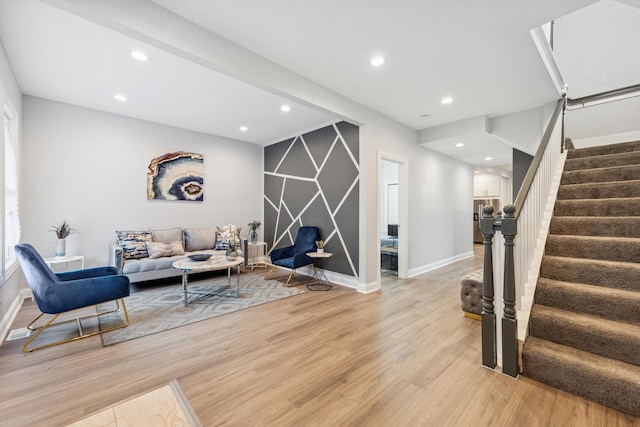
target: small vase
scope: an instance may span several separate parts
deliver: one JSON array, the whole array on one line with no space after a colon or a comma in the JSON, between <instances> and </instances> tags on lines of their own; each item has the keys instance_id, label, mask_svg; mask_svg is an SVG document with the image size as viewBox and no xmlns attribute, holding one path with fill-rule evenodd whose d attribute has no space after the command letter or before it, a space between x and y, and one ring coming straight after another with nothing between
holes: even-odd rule
<instances>
[{"instance_id":1,"label":"small vase","mask_svg":"<svg viewBox=\"0 0 640 427\"><path fill-rule=\"evenodd\" d=\"M250 232L250 243L253 244L257 244L258 240L258 235L257 231L252 229Z\"/></svg>"},{"instance_id":2,"label":"small vase","mask_svg":"<svg viewBox=\"0 0 640 427\"><path fill-rule=\"evenodd\" d=\"M56 245L55 255L57 258L61 258L65 257L66 253L66 239L58 239Z\"/></svg>"},{"instance_id":3,"label":"small vase","mask_svg":"<svg viewBox=\"0 0 640 427\"><path fill-rule=\"evenodd\" d=\"M230 248L228 248L226 252L226 256L227 260L232 261L233 261L237 258L238 254L237 250Z\"/></svg>"},{"instance_id":4,"label":"small vase","mask_svg":"<svg viewBox=\"0 0 640 427\"><path fill-rule=\"evenodd\" d=\"M320 253L324 253L324 248L317 248L317 253L322 254Z\"/></svg>"}]
</instances>

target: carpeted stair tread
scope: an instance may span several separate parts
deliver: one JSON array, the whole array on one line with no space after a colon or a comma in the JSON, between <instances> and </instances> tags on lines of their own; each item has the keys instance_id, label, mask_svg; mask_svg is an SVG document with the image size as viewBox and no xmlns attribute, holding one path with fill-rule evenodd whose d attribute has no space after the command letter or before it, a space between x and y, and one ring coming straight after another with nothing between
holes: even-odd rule
<instances>
[{"instance_id":1,"label":"carpeted stair tread","mask_svg":"<svg viewBox=\"0 0 640 427\"><path fill-rule=\"evenodd\" d=\"M557 197L558 200L581 199L627 198L634 197L640 197L640 180L631 180L627 181L615 181L603 183L602 182L573 184L564 184L560 186Z\"/></svg>"},{"instance_id":2,"label":"carpeted stair tread","mask_svg":"<svg viewBox=\"0 0 640 427\"><path fill-rule=\"evenodd\" d=\"M570 184L604 182L615 181L638 180L640 179L640 165L634 165L629 165L592 169L584 169L569 171L564 171L561 178L560 185Z\"/></svg>"},{"instance_id":3,"label":"carpeted stair tread","mask_svg":"<svg viewBox=\"0 0 640 427\"><path fill-rule=\"evenodd\" d=\"M629 237L640 238L640 216L618 216L612 217L596 216L554 216L551 221L549 233L552 234L594 236Z\"/></svg>"},{"instance_id":4,"label":"carpeted stair tread","mask_svg":"<svg viewBox=\"0 0 640 427\"><path fill-rule=\"evenodd\" d=\"M589 169L610 167L614 166L633 165L640 164L640 151L634 151L634 152L610 154L597 156L569 159L566 160L564 170L566 171L582 169Z\"/></svg>"},{"instance_id":5,"label":"carpeted stair tread","mask_svg":"<svg viewBox=\"0 0 640 427\"><path fill-rule=\"evenodd\" d=\"M608 199L589 199L567 200L556 200L554 211L554 216L631 216L640 215L640 198L612 198Z\"/></svg>"},{"instance_id":6,"label":"carpeted stair tread","mask_svg":"<svg viewBox=\"0 0 640 427\"><path fill-rule=\"evenodd\" d=\"M626 143L569 150L562 175L541 265L528 326L530 334L525 341L522 354L523 374L550 385L601 403L640 418L640 140Z\"/></svg>"},{"instance_id":7,"label":"carpeted stair tread","mask_svg":"<svg viewBox=\"0 0 640 427\"><path fill-rule=\"evenodd\" d=\"M640 238L588 236L562 235L552 234L548 236L545 249L545 254L553 256L560 256L576 258L584 258L604 260L626 262L640 263Z\"/></svg>"},{"instance_id":8,"label":"carpeted stair tread","mask_svg":"<svg viewBox=\"0 0 640 427\"><path fill-rule=\"evenodd\" d=\"M560 281L546 278L540 278L537 283L535 298L535 303L550 307L554 307L565 310L633 324L640 325L640 292L623 289L610 288L580 283Z\"/></svg>"},{"instance_id":9,"label":"carpeted stair tread","mask_svg":"<svg viewBox=\"0 0 640 427\"><path fill-rule=\"evenodd\" d=\"M586 157L590 157L615 153L622 153L636 151L640 151L640 139L639 141L635 141L620 143L597 146L570 150L567 155L567 159L572 159Z\"/></svg>"},{"instance_id":10,"label":"carpeted stair tread","mask_svg":"<svg viewBox=\"0 0 640 427\"><path fill-rule=\"evenodd\" d=\"M640 418L640 366L635 365L596 355L573 348L530 336L525 342L522 355L525 375L539 381L632 415Z\"/></svg>"},{"instance_id":11,"label":"carpeted stair tread","mask_svg":"<svg viewBox=\"0 0 640 427\"><path fill-rule=\"evenodd\" d=\"M530 335L557 343L636 365L640 365L640 326L591 316L536 304L531 311L530 320Z\"/></svg>"},{"instance_id":12,"label":"carpeted stair tread","mask_svg":"<svg viewBox=\"0 0 640 427\"><path fill-rule=\"evenodd\" d=\"M582 283L613 288L625 289L633 291L640 291L640 264L589 259L574 258L553 256L544 255L542 261L540 272L540 277L562 281Z\"/></svg>"}]
</instances>

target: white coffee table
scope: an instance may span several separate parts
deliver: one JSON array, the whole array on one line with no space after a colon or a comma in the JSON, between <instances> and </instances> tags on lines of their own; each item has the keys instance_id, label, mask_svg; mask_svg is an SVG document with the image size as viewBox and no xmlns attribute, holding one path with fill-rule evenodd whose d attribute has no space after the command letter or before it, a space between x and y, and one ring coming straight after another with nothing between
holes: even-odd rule
<instances>
[{"instance_id":1,"label":"white coffee table","mask_svg":"<svg viewBox=\"0 0 640 427\"><path fill-rule=\"evenodd\" d=\"M239 289L239 281L240 267L244 262L244 257L237 257L233 260L227 260L226 257L215 256L205 261L193 261L188 258L176 261L171 266L182 271L182 286L184 294L184 303L187 307L188 299L188 293L207 295L212 295L214 294L239 298L240 294ZM227 269L228 286L224 288L210 291L188 291L188 274L194 273L217 271ZM231 289L231 269L235 267L237 268L235 292L222 293L221 291L227 289Z\"/></svg>"}]
</instances>

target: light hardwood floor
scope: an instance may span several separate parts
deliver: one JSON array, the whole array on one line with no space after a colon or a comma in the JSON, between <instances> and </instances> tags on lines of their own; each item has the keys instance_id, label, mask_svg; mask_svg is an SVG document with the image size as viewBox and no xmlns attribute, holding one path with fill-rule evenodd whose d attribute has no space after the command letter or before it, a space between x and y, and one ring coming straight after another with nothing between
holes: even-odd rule
<instances>
[{"instance_id":1,"label":"light hardwood floor","mask_svg":"<svg viewBox=\"0 0 640 427\"><path fill-rule=\"evenodd\" d=\"M480 322L464 317L460 309L459 277L482 266L480 257L464 260L406 281L385 274L381 292L364 295L336 285L330 292L312 292L105 348L98 337L26 354L21 351L22 341L5 342L0 348L0 426L58 426L71 423L103 409L176 380L203 425L346 426L640 426L640 420L522 377L516 380L480 366ZM29 302L20 312L13 327L25 326L38 310Z\"/></svg>"}]
</instances>

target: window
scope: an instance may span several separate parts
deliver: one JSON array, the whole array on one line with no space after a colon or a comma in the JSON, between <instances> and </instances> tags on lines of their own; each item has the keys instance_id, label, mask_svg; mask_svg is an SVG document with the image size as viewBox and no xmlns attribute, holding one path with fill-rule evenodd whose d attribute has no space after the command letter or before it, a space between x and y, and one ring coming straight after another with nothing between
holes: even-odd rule
<instances>
[{"instance_id":1,"label":"window","mask_svg":"<svg viewBox=\"0 0 640 427\"><path fill-rule=\"evenodd\" d=\"M2 206L2 239L3 243L2 250L2 281L6 278L8 270L15 266L16 261L14 251L14 245L18 243L20 238L18 162L18 121L16 112L5 99L2 118L4 131L2 142L3 148L0 152L2 156L2 173L0 177L5 185L0 202Z\"/></svg>"}]
</instances>

